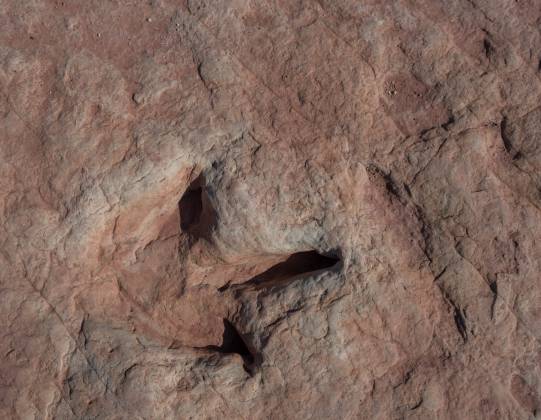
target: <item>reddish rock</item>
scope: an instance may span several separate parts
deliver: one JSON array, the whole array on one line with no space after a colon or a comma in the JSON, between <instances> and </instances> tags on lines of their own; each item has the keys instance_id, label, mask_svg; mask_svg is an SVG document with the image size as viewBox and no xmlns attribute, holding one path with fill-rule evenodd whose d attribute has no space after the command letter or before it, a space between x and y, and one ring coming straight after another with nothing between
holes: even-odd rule
<instances>
[{"instance_id":1,"label":"reddish rock","mask_svg":"<svg viewBox=\"0 0 541 420\"><path fill-rule=\"evenodd\" d=\"M541 195L540 112L541 8L534 1L314 1L101 1L0 1L0 217L2 229L0 252L0 409L1 419L265 419L269 418L362 419L442 418L533 419L541 416Z\"/></svg>"}]
</instances>

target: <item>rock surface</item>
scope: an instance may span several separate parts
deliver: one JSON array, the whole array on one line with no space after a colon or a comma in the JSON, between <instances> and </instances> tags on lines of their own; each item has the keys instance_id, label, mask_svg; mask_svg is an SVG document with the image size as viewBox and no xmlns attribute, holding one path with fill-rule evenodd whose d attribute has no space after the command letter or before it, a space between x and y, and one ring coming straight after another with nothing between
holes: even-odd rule
<instances>
[{"instance_id":1,"label":"rock surface","mask_svg":"<svg viewBox=\"0 0 541 420\"><path fill-rule=\"evenodd\" d=\"M541 4L535 0L396 0L185 0L0 0L0 327L0 419L541 419Z\"/></svg>"}]
</instances>

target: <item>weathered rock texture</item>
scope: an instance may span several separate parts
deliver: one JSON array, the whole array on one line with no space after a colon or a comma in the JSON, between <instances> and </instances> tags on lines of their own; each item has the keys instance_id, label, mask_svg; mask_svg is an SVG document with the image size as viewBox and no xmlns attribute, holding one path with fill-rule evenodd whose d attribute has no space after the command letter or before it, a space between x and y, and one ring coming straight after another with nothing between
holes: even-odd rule
<instances>
[{"instance_id":1,"label":"weathered rock texture","mask_svg":"<svg viewBox=\"0 0 541 420\"><path fill-rule=\"evenodd\" d=\"M56 0L0 0L0 330L0 419L531 419L541 417L541 2L534 0L187 0Z\"/></svg>"}]
</instances>

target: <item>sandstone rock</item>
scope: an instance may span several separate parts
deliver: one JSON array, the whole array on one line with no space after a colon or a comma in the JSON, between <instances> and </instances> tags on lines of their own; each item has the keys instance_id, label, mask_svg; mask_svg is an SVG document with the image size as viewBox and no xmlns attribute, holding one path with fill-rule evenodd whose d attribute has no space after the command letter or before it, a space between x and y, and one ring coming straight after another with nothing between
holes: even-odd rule
<instances>
[{"instance_id":1,"label":"sandstone rock","mask_svg":"<svg viewBox=\"0 0 541 420\"><path fill-rule=\"evenodd\" d=\"M2 229L0 255L0 418L5 419L532 419L541 417L541 110L541 8L537 1L485 0L412 0L172 1L1 0L0 5L0 217Z\"/></svg>"}]
</instances>

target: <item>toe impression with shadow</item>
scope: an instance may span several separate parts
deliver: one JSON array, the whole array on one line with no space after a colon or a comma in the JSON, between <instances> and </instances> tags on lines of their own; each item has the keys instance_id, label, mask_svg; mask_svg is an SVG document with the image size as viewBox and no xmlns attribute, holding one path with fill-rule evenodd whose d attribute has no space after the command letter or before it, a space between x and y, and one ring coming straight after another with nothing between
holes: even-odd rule
<instances>
[{"instance_id":1,"label":"toe impression with shadow","mask_svg":"<svg viewBox=\"0 0 541 420\"><path fill-rule=\"evenodd\" d=\"M256 290L269 289L285 286L308 275L324 271L338 271L341 266L340 252L323 255L314 249L290 254L282 261L274 265L263 272L242 283L234 283L230 281L218 289L221 294L230 291ZM217 214L212 206L207 192L203 175L199 175L189 186L179 201L180 225L181 231L194 241L202 238L211 241L211 234L217 223ZM258 351L250 345L246 337L241 334L232 322L224 318L223 321L224 327L221 345L211 345L201 348L221 354L239 354L242 358L244 368L251 376L262 362L262 358Z\"/></svg>"}]
</instances>

